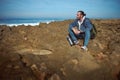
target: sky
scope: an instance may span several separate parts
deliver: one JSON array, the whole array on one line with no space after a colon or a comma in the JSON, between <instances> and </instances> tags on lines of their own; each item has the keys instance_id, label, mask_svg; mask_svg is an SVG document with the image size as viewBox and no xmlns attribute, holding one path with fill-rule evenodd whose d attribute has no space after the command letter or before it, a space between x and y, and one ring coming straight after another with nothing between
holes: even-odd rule
<instances>
[{"instance_id":1,"label":"sky","mask_svg":"<svg viewBox=\"0 0 120 80\"><path fill-rule=\"evenodd\" d=\"M43 17L48 18L46 17L53 18L75 18L76 16L77 11L81 10L85 12L87 15L87 17L94 18L120 18L120 0L0 0L0 18L39 18Z\"/></svg>"}]
</instances>

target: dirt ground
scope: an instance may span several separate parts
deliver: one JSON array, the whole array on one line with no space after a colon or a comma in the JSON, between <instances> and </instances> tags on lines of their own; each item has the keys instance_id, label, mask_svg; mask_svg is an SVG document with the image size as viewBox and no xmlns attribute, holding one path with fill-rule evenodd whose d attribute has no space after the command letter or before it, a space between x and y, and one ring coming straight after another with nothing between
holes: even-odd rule
<instances>
[{"instance_id":1,"label":"dirt ground","mask_svg":"<svg viewBox=\"0 0 120 80\"><path fill-rule=\"evenodd\" d=\"M48 23L50 24L41 23L37 26L23 26L25 25L9 27L4 25L0 26L0 80L120 80L120 20L118 19L107 20L97 19L93 19L92 21L95 26L96 26L97 30L97 35L95 39L91 40L90 41L88 47L89 51L84 51L79 48L81 47L75 46L71 47L67 41L66 36L68 35L68 31L67 31L69 24L74 20L69 20L54 22ZM80 40L80 45L82 45L84 40Z\"/></svg>"}]
</instances>

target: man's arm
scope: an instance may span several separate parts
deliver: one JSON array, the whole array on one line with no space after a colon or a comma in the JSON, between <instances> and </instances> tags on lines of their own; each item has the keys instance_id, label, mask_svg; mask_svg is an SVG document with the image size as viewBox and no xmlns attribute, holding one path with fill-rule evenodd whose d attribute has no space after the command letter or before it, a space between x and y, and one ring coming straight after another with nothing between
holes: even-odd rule
<instances>
[{"instance_id":1,"label":"man's arm","mask_svg":"<svg viewBox=\"0 0 120 80\"><path fill-rule=\"evenodd\" d=\"M80 32L81 31L76 28L78 27L73 27L72 29L75 34L79 34Z\"/></svg>"},{"instance_id":2,"label":"man's arm","mask_svg":"<svg viewBox=\"0 0 120 80\"><path fill-rule=\"evenodd\" d=\"M93 27L93 26L90 20L88 19L86 19L85 22L85 26L87 30L91 30Z\"/></svg>"},{"instance_id":3,"label":"man's arm","mask_svg":"<svg viewBox=\"0 0 120 80\"><path fill-rule=\"evenodd\" d=\"M80 32L77 28L77 20L74 21L74 22L69 25L73 28L71 28L75 34L79 34Z\"/></svg>"}]
</instances>

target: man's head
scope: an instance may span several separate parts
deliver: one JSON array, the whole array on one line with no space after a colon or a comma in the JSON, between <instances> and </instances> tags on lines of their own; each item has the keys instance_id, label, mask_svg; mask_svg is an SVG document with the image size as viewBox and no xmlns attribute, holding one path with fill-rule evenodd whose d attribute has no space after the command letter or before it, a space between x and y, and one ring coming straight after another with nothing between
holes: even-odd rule
<instances>
[{"instance_id":1,"label":"man's head","mask_svg":"<svg viewBox=\"0 0 120 80\"><path fill-rule=\"evenodd\" d=\"M76 17L78 18L76 19L81 19L85 16L87 15L82 11L78 11Z\"/></svg>"}]
</instances>

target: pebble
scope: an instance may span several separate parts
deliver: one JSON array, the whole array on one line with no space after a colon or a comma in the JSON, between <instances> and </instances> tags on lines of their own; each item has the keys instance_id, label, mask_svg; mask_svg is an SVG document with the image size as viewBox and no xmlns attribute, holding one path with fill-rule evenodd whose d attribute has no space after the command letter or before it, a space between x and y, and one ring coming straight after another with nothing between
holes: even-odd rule
<instances>
[{"instance_id":1,"label":"pebble","mask_svg":"<svg viewBox=\"0 0 120 80\"><path fill-rule=\"evenodd\" d=\"M60 68L60 70L64 76L68 76L67 75L64 68Z\"/></svg>"},{"instance_id":2,"label":"pebble","mask_svg":"<svg viewBox=\"0 0 120 80\"><path fill-rule=\"evenodd\" d=\"M76 59L74 59L72 60L73 64L77 65L78 64L78 60Z\"/></svg>"},{"instance_id":3,"label":"pebble","mask_svg":"<svg viewBox=\"0 0 120 80\"><path fill-rule=\"evenodd\" d=\"M9 64L5 67L10 68L12 68L12 66L13 65Z\"/></svg>"},{"instance_id":4,"label":"pebble","mask_svg":"<svg viewBox=\"0 0 120 80\"><path fill-rule=\"evenodd\" d=\"M16 65L15 67L14 65L14 69L20 69L20 66Z\"/></svg>"},{"instance_id":5,"label":"pebble","mask_svg":"<svg viewBox=\"0 0 120 80\"><path fill-rule=\"evenodd\" d=\"M51 78L47 80L61 80L58 74L54 73L56 74L54 74L50 77Z\"/></svg>"}]
</instances>

